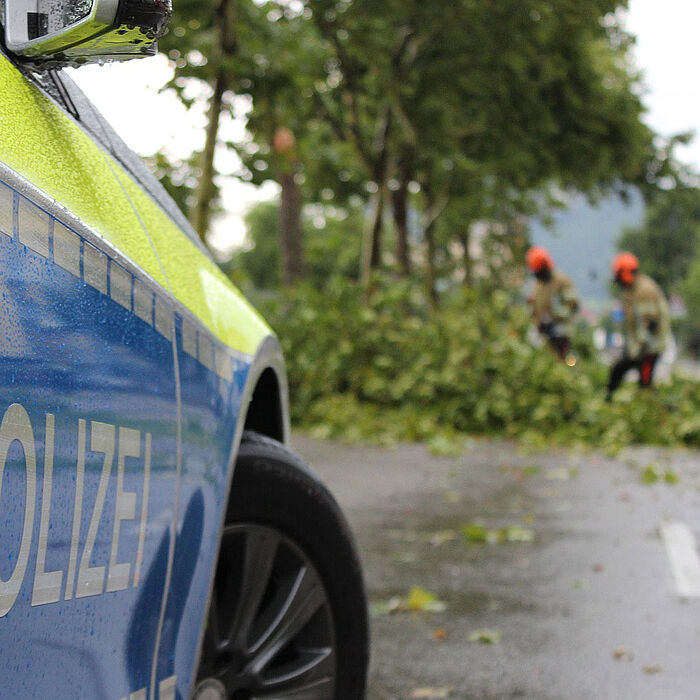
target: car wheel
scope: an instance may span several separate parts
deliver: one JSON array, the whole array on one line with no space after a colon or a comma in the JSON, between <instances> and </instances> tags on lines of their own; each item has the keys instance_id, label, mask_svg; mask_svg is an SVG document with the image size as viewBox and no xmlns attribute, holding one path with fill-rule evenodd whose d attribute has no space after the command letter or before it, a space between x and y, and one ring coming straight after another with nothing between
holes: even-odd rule
<instances>
[{"instance_id":1,"label":"car wheel","mask_svg":"<svg viewBox=\"0 0 700 700\"><path fill-rule=\"evenodd\" d=\"M368 651L367 607L361 570L351 532L334 498L299 458L274 440L246 431L241 442L216 571L194 700L249 700L256 698L307 700L360 700L365 694Z\"/></svg>"}]
</instances>

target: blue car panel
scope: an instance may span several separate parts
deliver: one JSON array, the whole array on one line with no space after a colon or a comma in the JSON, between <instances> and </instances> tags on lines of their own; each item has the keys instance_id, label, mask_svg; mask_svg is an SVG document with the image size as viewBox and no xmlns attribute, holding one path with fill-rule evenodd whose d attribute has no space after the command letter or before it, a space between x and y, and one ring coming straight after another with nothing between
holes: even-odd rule
<instances>
[{"instance_id":1,"label":"blue car panel","mask_svg":"<svg viewBox=\"0 0 700 700\"><path fill-rule=\"evenodd\" d=\"M186 698L191 687L232 467L233 445L252 358L228 351L148 277L95 237L72 229L58 214L27 198L13 182L0 182L0 289L3 301L0 316L0 641L4 669L0 698L93 698L145 700Z\"/></svg>"}]
</instances>

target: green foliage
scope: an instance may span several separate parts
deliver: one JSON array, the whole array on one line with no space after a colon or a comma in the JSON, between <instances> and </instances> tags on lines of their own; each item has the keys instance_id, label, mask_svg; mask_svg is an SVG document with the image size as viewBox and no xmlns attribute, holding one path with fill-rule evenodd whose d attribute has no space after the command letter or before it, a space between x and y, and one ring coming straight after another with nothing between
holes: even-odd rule
<instances>
[{"instance_id":1,"label":"green foliage","mask_svg":"<svg viewBox=\"0 0 700 700\"><path fill-rule=\"evenodd\" d=\"M677 381L654 392L641 392L634 386L624 386L611 404L604 403L606 368L582 357L574 369L558 361L548 349L534 347L525 339L529 322L524 305L501 290L486 297L468 290L432 315L426 315L423 294L407 282L376 281L376 290L365 305L360 290L338 278L319 291L309 287L286 292L284 298L264 301L263 310L281 339L287 359L294 421L319 436L354 441L369 440L388 445L401 441L436 441L449 447L464 433L516 438L536 447L559 445L592 445L612 451L633 443L700 445L700 383Z\"/></svg>"},{"instance_id":2,"label":"green foliage","mask_svg":"<svg viewBox=\"0 0 700 700\"><path fill-rule=\"evenodd\" d=\"M678 290L687 276L689 268L700 249L700 189L687 187L678 187L655 195L648 205L643 226L637 229L626 229L617 246L622 250L628 250L637 255L643 268L664 290L667 294Z\"/></svg>"},{"instance_id":3,"label":"green foliage","mask_svg":"<svg viewBox=\"0 0 700 700\"><path fill-rule=\"evenodd\" d=\"M302 214L302 224L306 250L307 278L311 285L320 288L328 278L336 274L352 279L357 279L359 264L362 221L362 212L356 209L314 206L305 208ZM226 266L226 270L239 282L249 281L257 290L269 290L278 289L280 285L280 262L279 233L280 215L278 202L263 202L252 207L245 217L248 234L248 248L236 254Z\"/></svg>"},{"instance_id":4,"label":"green foliage","mask_svg":"<svg viewBox=\"0 0 700 700\"><path fill-rule=\"evenodd\" d=\"M619 22L625 0L500 0L496 3L471 0L308 0L292 3L280 0L178 0L168 34L159 44L176 71L169 85L186 105L202 85L224 84L223 113L247 119L247 132L226 145L242 158L235 175L257 184L293 173L303 201L344 206L353 200L380 200L383 192L411 192L413 248L430 233L432 251L420 261L432 286L456 268L470 280L472 268L468 253L456 262L448 260L456 244L466 243L472 222L486 220L507 224L542 207L559 187L573 187L593 195L634 181L644 187L667 174L665 158L654 150L651 131L643 124L637 78L627 57L631 39ZM293 131L296 146L290 153L275 152L274 135L282 127ZM523 236L510 258L520 259L525 240ZM499 261L506 242L499 239L493 258ZM371 243L379 240L381 226L376 226ZM448 222L430 229L443 216ZM439 268L433 281L431 265Z\"/></svg>"}]
</instances>

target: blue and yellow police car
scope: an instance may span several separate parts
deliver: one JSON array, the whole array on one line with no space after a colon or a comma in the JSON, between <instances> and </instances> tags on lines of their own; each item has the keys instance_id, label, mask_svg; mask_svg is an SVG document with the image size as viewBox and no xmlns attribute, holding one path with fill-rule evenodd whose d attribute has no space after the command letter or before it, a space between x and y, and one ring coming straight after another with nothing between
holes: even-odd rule
<instances>
[{"instance_id":1,"label":"blue and yellow police car","mask_svg":"<svg viewBox=\"0 0 700 700\"><path fill-rule=\"evenodd\" d=\"M165 0L4 0L0 54L0 577L0 699L201 700L248 699L351 700L364 697L369 638L362 575L350 531L334 499L303 462L288 449L289 426L284 362L275 335L219 270L165 191L63 72L62 66L151 55L170 14Z\"/></svg>"}]
</instances>

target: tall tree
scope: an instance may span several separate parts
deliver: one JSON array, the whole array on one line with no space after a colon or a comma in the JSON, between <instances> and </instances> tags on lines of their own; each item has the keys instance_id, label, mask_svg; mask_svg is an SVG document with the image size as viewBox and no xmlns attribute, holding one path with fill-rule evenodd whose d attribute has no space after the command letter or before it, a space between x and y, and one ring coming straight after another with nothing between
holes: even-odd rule
<instances>
[{"instance_id":1,"label":"tall tree","mask_svg":"<svg viewBox=\"0 0 700 700\"><path fill-rule=\"evenodd\" d=\"M233 3L237 51L225 65L228 89L249 99L247 136L232 144L244 160L240 176L255 183L272 178L283 184L283 223L292 235L282 236L281 245L297 240L300 201L346 204L351 196L366 201L363 278L381 264L386 245L381 234L386 220L394 219L396 267L406 275L410 267L409 220L420 221L423 239L433 251L418 256L431 276L434 255L456 242L462 247L467 272L471 223L484 218L511 221L557 188L576 188L593 195L631 183L647 184L665 175L665 161L653 148L651 131L641 123L642 108L628 54L631 39L621 27L619 0L498 0L436 0L430 3L419 0L309 0L300 3L244 0L225 0ZM203 10L203 0L182 0L176 7L173 36L184 48L178 56L173 84L183 97L187 77L209 81L215 102L220 28ZM281 158L272 141L280 129L294 134L294 160ZM438 219L450 211L471 217L450 231L442 228ZM303 268L303 245L287 251L284 260L302 259L290 276L295 279ZM409 209L419 209L419 216L409 217Z\"/></svg>"}]
</instances>

